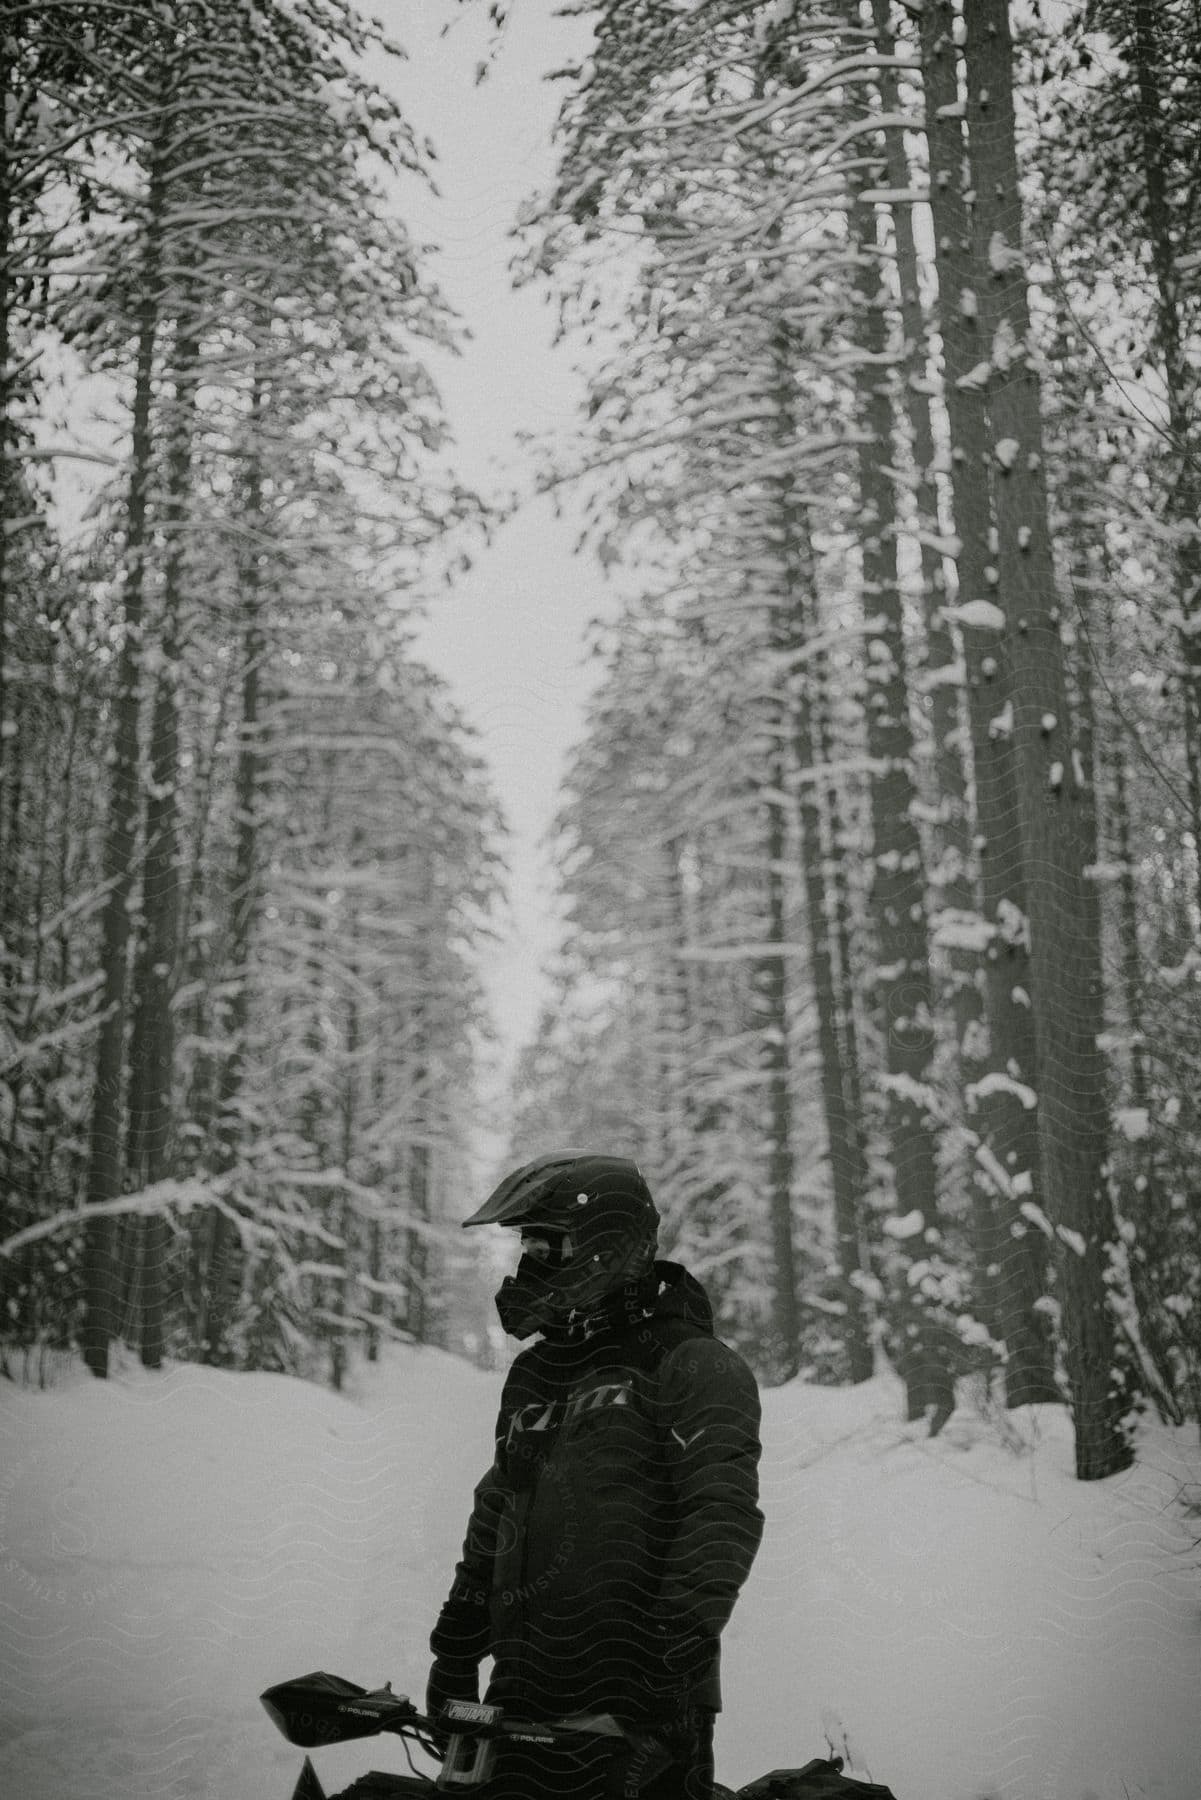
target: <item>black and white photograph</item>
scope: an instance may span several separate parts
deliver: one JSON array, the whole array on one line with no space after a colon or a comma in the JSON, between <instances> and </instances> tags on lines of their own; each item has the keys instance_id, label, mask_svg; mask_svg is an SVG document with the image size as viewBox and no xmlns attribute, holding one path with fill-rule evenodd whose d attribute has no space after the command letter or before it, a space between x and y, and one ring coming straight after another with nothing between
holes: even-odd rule
<instances>
[{"instance_id":1,"label":"black and white photograph","mask_svg":"<svg viewBox=\"0 0 1201 1800\"><path fill-rule=\"evenodd\" d=\"M1 0L0 495L0 1796L13 1800L1193 1800L1201 1796L1201 0Z\"/></svg>"}]
</instances>

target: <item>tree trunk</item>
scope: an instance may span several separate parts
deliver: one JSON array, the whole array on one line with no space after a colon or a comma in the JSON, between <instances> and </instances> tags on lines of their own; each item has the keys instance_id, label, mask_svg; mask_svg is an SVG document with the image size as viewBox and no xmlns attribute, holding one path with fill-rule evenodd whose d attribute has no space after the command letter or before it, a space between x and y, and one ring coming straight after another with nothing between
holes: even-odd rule
<instances>
[{"instance_id":1,"label":"tree trunk","mask_svg":"<svg viewBox=\"0 0 1201 1800\"><path fill-rule=\"evenodd\" d=\"M430 1163L434 1126L430 1078L432 1024L429 1004L431 981L428 960L419 943L414 963L414 1002L412 1010L411 1116L413 1120L413 1140L408 1150L407 1187L410 1211L415 1222L406 1235L406 1327L417 1342L427 1342L430 1325L429 1284L430 1264L428 1238L425 1229L430 1217ZM419 889L423 917L427 917L433 904L432 868L427 864Z\"/></svg>"},{"instance_id":2,"label":"tree trunk","mask_svg":"<svg viewBox=\"0 0 1201 1800\"><path fill-rule=\"evenodd\" d=\"M808 682L794 689L794 727L797 766L802 778L798 798L799 853L806 898L806 919L818 1028L818 1050L830 1172L841 1303L844 1309L841 1333L852 1384L871 1378L874 1363L864 1288L863 1215L866 1202L867 1174L857 1096L857 1049L849 984L842 996L842 1020L835 948L839 900L828 893L818 786L820 775Z\"/></svg>"},{"instance_id":3,"label":"tree trunk","mask_svg":"<svg viewBox=\"0 0 1201 1800\"><path fill-rule=\"evenodd\" d=\"M366 1332L366 1359L373 1364L378 1360L380 1334L377 1320L382 1308L382 1298L376 1285L382 1280L382 1226L379 1219L373 1217L368 1224L368 1250L367 1254L368 1274L372 1284L368 1299L369 1320Z\"/></svg>"},{"instance_id":4,"label":"tree trunk","mask_svg":"<svg viewBox=\"0 0 1201 1800\"><path fill-rule=\"evenodd\" d=\"M331 1349L331 1386L341 1392L349 1359L350 1335L357 1330L357 1296L355 1244L356 1208L350 1194L351 1168L355 1158L358 1117L358 1090L361 1029L359 1003L356 994L360 961L358 949L358 909L353 885L345 899L344 954L349 980L345 1006L344 1051L339 1158L346 1184L342 1191L337 1232L342 1250L330 1252L341 1262L341 1326L335 1327ZM349 859L352 868L362 847L363 833L357 825L351 833Z\"/></svg>"},{"instance_id":5,"label":"tree trunk","mask_svg":"<svg viewBox=\"0 0 1201 1800\"><path fill-rule=\"evenodd\" d=\"M379 1290L383 1279L384 1251L383 1224L378 1214L384 1183L383 1167L378 1155L373 1152L370 1182L376 1196L372 1215L368 1218L366 1260L369 1283L367 1304L368 1318L365 1337L367 1361L377 1363L379 1354L380 1332L377 1321L383 1310L383 1298ZM376 1052L371 1074L370 1089L372 1119L378 1120L382 1115L386 1102L383 1058Z\"/></svg>"},{"instance_id":6,"label":"tree trunk","mask_svg":"<svg viewBox=\"0 0 1201 1800\"><path fill-rule=\"evenodd\" d=\"M867 1118L864 1101L854 958L852 952L852 898L844 848L838 840L838 796L832 782L820 772L831 769L837 761L832 716L831 682L822 637L823 626L814 589L809 610L810 643L815 646L810 656L808 696L816 754L814 791L826 938L833 998L832 1021L841 1092L839 1145L844 1149L847 1178L848 1205L839 1229L856 1229L859 1243L855 1272L847 1279L865 1301L858 1275L870 1275L870 1258L868 1194L870 1185ZM865 1330L870 1322L870 1309L864 1303L862 1316Z\"/></svg>"},{"instance_id":7,"label":"tree trunk","mask_svg":"<svg viewBox=\"0 0 1201 1800\"><path fill-rule=\"evenodd\" d=\"M989 1329L999 1330L1006 1347L1006 1394L1010 1405L1057 1399L1049 1321L1038 1305L1046 1290L1045 1242L1020 1209L1041 1204L1041 1176L1035 1107L1036 1061L1028 951L1025 936L1026 900L1012 741L1012 686L1004 642L997 631L966 617L962 625L983 924L986 1030L978 1030L960 1045L969 1109L979 1120L974 1239L982 1289L978 1301ZM995 601L994 533L983 384L977 373L986 357L980 322L971 222L963 191L966 146L957 102L959 90L951 0L934 0L921 14L921 58L930 164L930 196L939 283L939 323L944 348L946 408L950 433L952 506L958 541L958 598L961 605Z\"/></svg>"},{"instance_id":8,"label":"tree trunk","mask_svg":"<svg viewBox=\"0 0 1201 1800\"><path fill-rule=\"evenodd\" d=\"M1195 271L1183 275L1178 266L1178 234L1174 231L1168 197L1168 155L1164 141L1162 77L1164 66L1155 7L1146 0L1133 0L1131 46L1139 103L1140 143L1146 200L1146 222L1156 286L1156 333L1164 368L1169 427L1177 465L1167 515L1175 528L1185 755L1196 903L1201 908L1201 470L1201 434L1196 415L1197 382L1182 329L1179 296L1184 285L1195 280Z\"/></svg>"},{"instance_id":9,"label":"tree trunk","mask_svg":"<svg viewBox=\"0 0 1201 1800\"><path fill-rule=\"evenodd\" d=\"M893 465L893 417L874 208L857 197L868 181L861 169L853 177L852 229L858 261L856 292L859 344L856 378L857 463L860 501L859 527L867 670L866 708L869 755L872 761L871 808L873 847L872 911L878 958L876 986L883 1017L886 1067L884 1089L897 1218L918 1217L921 1260L935 1265L923 1280L911 1282L907 1272L918 1259L909 1252L910 1238L895 1238L897 1273L889 1296L898 1365L905 1381L909 1418L926 1415L935 1431L954 1406L945 1324L935 1317L940 1301L936 1269L944 1228L939 1209L932 1085L933 1013L922 850L915 823L913 752L898 571L894 495L889 470Z\"/></svg>"},{"instance_id":10,"label":"tree trunk","mask_svg":"<svg viewBox=\"0 0 1201 1800\"><path fill-rule=\"evenodd\" d=\"M682 839L671 836L663 846L662 934L657 964L656 990L658 994L657 1027L661 1042L662 1095L664 1152L660 1167L667 1182L690 1193L696 1150L693 1126L694 1104L688 1074L688 1054L691 1034L687 960L688 932L681 866Z\"/></svg>"},{"instance_id":11,"label":"tree trunk","mask_svg":"<svg viewBox=\"0 0 1201 1800\"><path fill-rule=\"evenodd\" d=\"M792 1212L793 1163L790 1029L787 961L782 947L786 940L785 886L786 820L781 798L784 791L785 723L775 705L767 722L764 817L766 859L767 943L775 948L757 960L752 978L759 1037L759 1065L766 1082L767 1179L773 1283L771 1360L776 1381L783 1383L795 1377L800 1367L799 1318Z\"/></svg>"},{"instance_id":12,"label":"tree trunk","mask_svg":"<svg viewBox=\"0 0 1201 1800\"><path fill-rule=\"evenodd\" d=\"M1116 707L1101 706L1100 733L1093 732L1095 777L1100 811L1107 811L1106 858L1117 866L1117 927L1120 967L1119 988L1126 1029L1128 1102L1148 1120L1146 1132L1127 1143L1115 1138L1112 1187L1133 1229L1133 1241L1126 1245L1131 1287L1126 1301L1135 1308L1139 1337L1151 1360L1153 1375L1143 1383L1163 1415L1177 1425L1184 1419L1182 1390L1189 1391L1187 1352L1183 1350L1179 1320L1161 1304L1165 1293L1161 1283L1173 1233L1170 1202L1157 1160L1157 1134L1151 1126L1152 1091L1148 1073L1143 1023L1143 980L1139 940L1139 912L1129 804L1126 735ZM1102 556L1099 580L1090 585L1089 598L1096 594L1102 602L1090 617L1089 637L1094 637L1095 611L1106 612L1106 667L1116 668L1108 600L1108 558ZM1080 655L1080 685L1093 704L1091 658L1086 647ZM1108 779L1108 808L1102 801Z\"/></svg>"},{"instance_id":13,"label":"tree trunk","mask_svg":"<svg viewBox=\"0 0 1201 1800\"><path fill-rule=\"evenodd\" d=\"M1097 770L1108 773L1111 794L1110 815L1113 854L1118 868L1118 933L1121 963L1121 990L1127 1030L1131 1103L1140 1108L1150 1107L1151 1099L1143 1024L1144 1002L1139 936L1139 906L1129 804L1126 732L1116 704L1104 708ZM1105 652L1106 667L1114 669L1118 664L1112 629L1112 615L1106 607Z\"/></svg>"},{"instance_id":14,"label":"tree trunk","mask_svg":"<svg viewBox=\"0 0 1201 1800\"><path fill-rule=\"evenodd\" d=\"M8 520L13 489L12 466L15 456L11 416L14 398L11 373L12 341L11 303L13 298L11 225L14 213L12 163L9 129L0 132L0 514ZM10 720L8 647L10 617L8 532L0 529L0 948L3 985L7 987L8 944L10 911L9 889L11 856L7 831L9 742L15 739L15 721ZM0 99L7 113L19 103L14 80L19 51L20 19L7 20L0 41Z\"/></svg>"},{"instance_id":15,"label":"tree trunk","mask_svg":"<svg viewBox=\"0 0 1201 1800\"><path fill-rule=\"evenodd\" d=\"M122 1193L122 1111L127 988L138 818L139 720L146 563L149 551L148 501L152 476L151 404L158 320L165 184L164 153L160 142L154 151L149 182L145 256L141 272L129 490L126 518L121 643L114 696L109 809L105 835L103 869L106 897L103 915L101 961L103 979L89 1148L87 1204L94 1207L114 1200ZM109 1343L117 1333L111 1218L93 1218L84 1231L82 1352L88 1368L99 1377L107 1376Z\"/></svg>"},{"instance_id":16,"label":"tree trunk","mask_svg":"<svg viewBox=\"0 0 1201 1800\"><path fill-rule=\"evenodd\" d=\"M862 1156L859 1121L850 1115L845 1088L844 1050L839 1041L836 977L826 885L819 785L826 760L817 716L822 665L817 658L816 568L806 510L790 476L778 483L788 611L782 635L783 675L792 698L789 718L793 771L799 778L797 801L798 852L805 897L806 928L818 1027L818 1053L832 1195L844 1349L852 1384L871 1378L873 1359L862 1281L862 1214L866 1192L866 1170ZM792 352L788 332L780 330L776 358L781 436L791 439L794 421Z\"/></svg>"},{"instance_id":17,"label":"tree trunk","mask_svg":"<svg viewBox=\"0 0 1201 1800\"><path fill-rule=\"evenodd\" d=\"M1057 600L1049 537L1038 377L1030 355L1028 302L1020 244L1009 240L1021 215L1013 116L1011 39L1007 0L979 0L967 10L965 49L969 149L980 241L987 245L987 262L979 265L979 306L989 354L988 398L995 483L997 602L1001 608L1013 682L1012 736L1018 782L1018 808L1026 873L1037 1061L1040 1073L1039 1128L1047 1211L1056 1235L1065 1347L1076 1438L1076 1472L1081 1479L1103 1478L1131 1460L1112 1377L1114 1331L1105 1282L1115 1224L1104 1175L1108 1129L1104 1058L1097 1041L1103 1025L1099 914L1095 889L1084 872L1095 798L1085 770L1073 755Z\"/></svg>"},{"instance_id":18,"label":"tree trunk","mask_svg":"<svg viewBox=\"0 0 1201 1800\"><path fill-rule=\"evenodd\" d=\"M967 731L962 671L952 631L944 613L948 589L938 501L934 471L935 445L930 402L928 324L921 299L921 276L911 203L897 198L890 207L896 255L897 295L905 346L906 412L910 425L914 468L913 498L920 544L925 665L914 684L928 713L932 742L935 816L929 872L930 900L935 945L940 918L973 914L979 907L967 801L964 748ZM959 941L950 944L946 962L951 1014L960 1058L971 1061L971 1048L983 1028L984 1008L980 958ZM877 52L884 61L876 76L882 112L895 117L903 111L896 69L889 65L897 50L891 27L890 0L871 0ZM917 185L900 127L885 128L887 187L898 195Z\"/></svg>"},{"instance_id":19,"label":"tree trunk","mask_svg":"<svg viewBox=\"0 0 1201 1800\"><path fill-rule=\"evenodd\" d=\"M150 783L146 806L143 876L143 935L138 967L137 1002L130 1048L130 1142L127 1162L135 1189L160 1183L171 1173L174 1049L173 999L179 975L180 883L178 831L180 627L198 347L194 338L182 332L176 345L175 411L172 423L163 523L167 544L150 746ZM141 1233L141 1359L147 1368L160 1368L164 1349L168 1230L165 1218L157 1212L143 1219Z\"/></svg>"},{"instance_id":20,"label":"tree trunk","mask_svg":"<svg viewBox=\"0 0 1201 1800\"><path fill-rule=\"evenodd\" d=\"M411 1146L409 1154L408 1185L411 1211L417 1223L408 1231L407 1262L407 1328L416 1342L426 1342L428 1326L428 1306L427 1283L428 1266L427 1243L423 1227L429 1221L430 1181L430 1149L427 1143L418 1142Z\"/></svg>"},{"instance_id":21,"label":"tree trunk","mask_svg":"<svg viewBox=\"0 0 1201 1800\"><path fill-rule=\"evenodd\" d=\"M731 1105L704 1047L723 1034L724 995L712 969L700 962L694 965L684 991L686 1001L690 1081L690 1134L696 1170L688 1192L688 1215L700 1231L724 1229L729 1242L737 1210L731 1200L725 1162L722 1152L723 1134L730 1121ZM704 923L720 902L722 884L729 876L720 869L710 872L710 843L720 851L720 836L701 824L692 839L698 866L698 890L690 913L685 913L681 940L693 945L704 932Z\"/></svg>"},{"instance_id":22,"label":"tree trunk","mask_svg":"<svg viewBox=\"0 0 1201 1800\"><path fill-rule=\"evenodd\" d=\"M237 1165L241 1135L237 1108L249 1015L250 948L258 903L259 807L263 762L263 741L260 715L261 677L265 643L262 616L262 558L258 547L263 501L258 439L266 403L265 383L255 376L247 430L249 440L244 478L243 515L248 545L239 567L241 610L241 700L239 741L235 780L235 854L228 902L230 913L228 972L233 980L223 1026L228 1042L218 1090L217 1172L227 1177ZM224 1212L214 1208L200 1304L201 1359L213 1363L222 1363L236 1276L237 1245L231 1221Z\"/></svg>"}]
</instances>

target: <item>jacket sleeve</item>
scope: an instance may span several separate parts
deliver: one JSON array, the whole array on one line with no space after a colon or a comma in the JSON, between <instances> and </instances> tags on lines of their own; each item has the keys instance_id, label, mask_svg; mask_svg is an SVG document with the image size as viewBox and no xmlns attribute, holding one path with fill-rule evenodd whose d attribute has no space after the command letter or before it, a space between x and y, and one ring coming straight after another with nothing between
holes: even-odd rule
<instances>
[{"instance_id":1,"label":"jacket sleeve","mask_svg":"<svg viewBox=\"0 0 1201 1800\"><path fill-rule=\"evenodd\" d=\"M714 1339L698 1337L673 1349L660 1368L660 1395L667 1467L674 1492L677 1525L656 1610L657 1629L666 1649L668 1668L675 1662L682 1672L711 1656L757 1553L764 1521L757 1501L761 1409L754 1376L739 1355Z\"/></svg>"},{"instance_id":2,"label":"jacket sleeve","mask_svg":"<svg viewBox=\"0 0 1201 1800\"><path fill-rule=\"evenodd\" d=\"M493 1463L474 1489L473 1506L450 1590L431 1635L430 1648L435 1660L476 1666L489 1653L491 1634L489 1606L500 1522L510 1491L505 1472L504 1446L509 1422L511 1382L506 1382L496 1428L496 1449Z\"/></svg>"},{"instance_id":3,"label":"jacket sleeve","mask_svg":"<svg viewBox=\"0 0 1201 1800\"><path fill-rule=\"evenodd\" d=\"M467 1662L477 1666L490 1648L490 1620L489 1605L498 1523L505 1499L504 1481L494 1464L477 1485L463 1548L447 1598L442 1607L430 1639L430 1650L437 1661Z\"/></svg>"}]
</instances>

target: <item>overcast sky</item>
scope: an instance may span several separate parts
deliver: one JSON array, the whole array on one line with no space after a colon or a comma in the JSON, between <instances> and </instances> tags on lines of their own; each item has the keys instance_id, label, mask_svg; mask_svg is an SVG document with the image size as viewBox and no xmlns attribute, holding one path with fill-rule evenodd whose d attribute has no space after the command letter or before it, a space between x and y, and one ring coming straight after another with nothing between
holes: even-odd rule
<instances>
[{"instance_id":1,"label":"overcast sky","mask_svg":"<svg viewBox=\"0 0 1201 1800\"><path fill-rule=\"evenodd\" d=\"M458 465L467 478L489 489L528 483L532 473L514 440L520 429L569 432L578 393L565 351L550 349L554 312L541 295L512 289L508 267L514 247L508 234L520 202L544 183L553 168L550 137L559 91L542 78L581 42L580 24L554 19L552 0L514 0L503 37L497 41L483 0L362 0L409 54L406 69L373 68L376 78L398 92L415 127L432 138L438 150L440 199L409 202L409 221L441 246L435 267L443 288L473 334L464 357L437 370L459 447ZM419 643L424 658L445 677L475 730L512 829L511 931L486 965L493 1005L509 1054L526 1038L537 1014L540 967L554 940L551 873L538 847L553 815L564 752L577 734L590 677L582 661L587 621L616 602L591 560L572 557L573 529L539 500L523 508L453 591L434 601ZM476 86L475 70L492 51L489 74Z\"/></svg>"}]
</instances>

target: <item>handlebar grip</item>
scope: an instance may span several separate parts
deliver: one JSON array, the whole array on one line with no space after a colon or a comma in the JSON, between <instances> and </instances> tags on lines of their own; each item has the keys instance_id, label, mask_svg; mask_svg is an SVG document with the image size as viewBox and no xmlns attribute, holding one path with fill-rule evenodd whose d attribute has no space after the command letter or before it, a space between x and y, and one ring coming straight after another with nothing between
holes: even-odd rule
<instances>
[{"instance_id":1,"label":"handlebar grip","mask_svg":"<svg viewBox=\"0 0 1201 1800\"><path fill-rule=\"evenodd\" d=\"M498 1739L491 1735L453 1733L448 1740L445 1754L435 1785L440 1790L475 1787L488 1780L493 1771Z\"/></svg>"}]
</instances>

